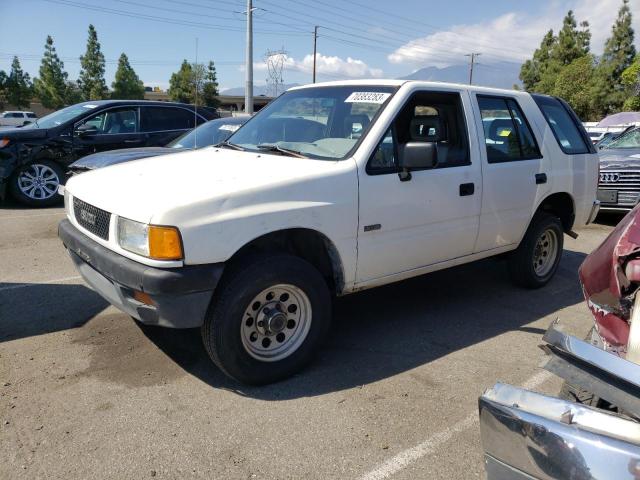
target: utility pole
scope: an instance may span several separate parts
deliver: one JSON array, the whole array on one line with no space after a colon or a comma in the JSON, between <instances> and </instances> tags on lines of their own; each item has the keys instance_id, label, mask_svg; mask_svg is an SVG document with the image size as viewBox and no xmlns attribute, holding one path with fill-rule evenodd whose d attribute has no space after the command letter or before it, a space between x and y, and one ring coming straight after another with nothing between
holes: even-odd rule
<instances>
[{"instance_id":1,"label":"utility pole","mask_svg":"<svg viewBox=\"0 0 640 480\"><path fill-rule=\"evenodd\" d=\"M245 93L245 113L249 114L253 114L253 42L252 19L253 8L252 5L252 0L247 0L247 7L246 12L247 18L246 29L246 51L245 68L246 72Z\"/></svg>"},{"instance_id":2,"label":"utility pole","mask_svg":"<svg viewBox=\"0 0 640 480\"><path fill-rule=\"evenodd\" d=\"M313 53L313 83L317 82L316 81L316 68L317 46L317 38L318 30L319 26L315 26L314 29Z\"/></svg>"},{"instance_id":3,"label":"utility pole","mask_svg":"<svg viewBox=\"0 0 640 480\"><path fill-rule=\"evenodd\" d=\"M475 57L476 57L482 54L480 53L470 53L472 54L468 54L464 55L470 57L470 65L469 78L469 82L470 86L472 84L473 76L473 72Z\"/></svg>"}]
</instances>

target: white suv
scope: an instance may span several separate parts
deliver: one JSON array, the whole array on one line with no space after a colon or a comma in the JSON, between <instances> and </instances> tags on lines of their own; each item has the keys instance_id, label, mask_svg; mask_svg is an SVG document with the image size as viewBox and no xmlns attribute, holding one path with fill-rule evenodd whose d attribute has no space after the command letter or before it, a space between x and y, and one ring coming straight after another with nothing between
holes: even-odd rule
<instances>
[{"instance_id":1,"label":"white suv","mask_svg":"<svg viewBox=\"0 0 640 480\"><path fill-rule=\"evenodd\" d=\"M37 119L37 117L34 112L18 111L4 111L0 116L0 126L23 126L33 122Z\"/></svg>"},{"instance_id":2,"label":"white suv","mask_svg":"<svg viewBox=\"0 0 640 480\"><path fill-rule=\"evenodd\" d=\"M563 248L563 235L589 222L598 211L596 198L598 157L585 131L570 107L560 99L521 92L442 83L379 80L325 83L291 89L259 112L224 143L209 148L123 164L73 177L65 187L67 218L60 223L59 234L83 278L108 301L143 323L182 328L201 326L203 341L213 361L229 376L252 385L276 381L294 373L307 363L330 327L332 295L343 295L495 255L508 253L509 274L518 285L535 288L545 285L556 272Z\"/></svg>"}]
</instances>

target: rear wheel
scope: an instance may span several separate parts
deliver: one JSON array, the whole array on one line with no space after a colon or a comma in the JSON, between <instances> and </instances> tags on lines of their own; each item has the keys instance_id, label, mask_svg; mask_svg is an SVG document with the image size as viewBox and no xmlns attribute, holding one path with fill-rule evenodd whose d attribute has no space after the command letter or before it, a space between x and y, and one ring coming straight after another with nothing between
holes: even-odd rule
<instances>
[{"instance_id":1,"label":"rear wheel","mask_svg":"<svg viewBox=\"0 0 640 480\"><path fill-rule=\"evenodd\" d=\"M509 257L508 265L510 277L515 284L528 288L540 288L550 281L557 269L562 255L563 245L563 229L559 218L554 215L544 212L538 212L534 217L520 245Z\"/></svg>"},{"instance_id":2,"label":"rear wheel","mask_svg":"<svg viewBox=\"0 0 640 480\"><path fill-rule=\"evenodd\" d=\"M11 178L9 187L12 195L16 200L23 204L36 207L53 205L60 202L62 198L58 194L58 188L64 178L64 173L61 167L54 162L46 160L42 160L20 166Z\"/></svg>"},{"instance_id":3,"label":"rear wheel","mask_svg":"<svg viewBox=\"0 0 640 480\"><path fill-rule=\"evenodd\" d=\"M224 373L240 382L257 385L271 383L288 377L303 368L311 359L328 331L331 314L331 298L325 280L317 270L305 260L286 254L273 254L259 257L249 257L235 266L217 290L202 328L202 338L209 356Z\"/></svg>"}]
</instances>

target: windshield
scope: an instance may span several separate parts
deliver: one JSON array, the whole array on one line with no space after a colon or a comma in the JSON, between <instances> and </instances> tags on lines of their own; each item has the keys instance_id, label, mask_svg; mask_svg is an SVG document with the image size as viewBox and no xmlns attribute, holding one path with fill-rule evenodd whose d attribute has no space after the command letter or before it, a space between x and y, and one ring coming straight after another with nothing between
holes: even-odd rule
<instances>
[{"instance_id":1,"label":"windshield","mask_svg":"<svg viewBox=\"0 0 640 480\"><path fill-rule=\"evenodd\" d=\"M345 158L364 134L377 113L396 90L393 86L354 86L324 87L306 88L285 93L259 112L255 117L228 139L229 142L251 151L276 151L284 154L294 152L304 157L335 160Z\"/></svg>"},{"instance_id":2,"label":"windshield","mask_svg":"<svg viewBox=\"0 0 640 480\"><path fill-rule=\"evenodd\" d=\"M227 118L223 119L218 119L207 122L196 128L188 132L169 143L166 147L177 148L184 148L191 149L214 145L224 141L244 123L248 118Z\"/></svg>"},{"instance_id":3,"label":"windshield","mask_svg":"<svg viewBox=\"0 0 640 480\"><path fill-rule=\"evenodd\" d=\"M640 129L635 129L630 131L616 139L610 142L606 147L607 149L622 148L640 148Z\"/></svg>"},{"instance_id":4,"label":"windshield","mask_svg":"<svg viewBox=\"0 0 640 480\"><path fill-rule=\"evenodd\" d=\"M64 108L34 121L34 122L22 128L52 128L67 122L85 113L88 113L99 105L88 103L81 103Z\"/></svg>"}]
</instances>

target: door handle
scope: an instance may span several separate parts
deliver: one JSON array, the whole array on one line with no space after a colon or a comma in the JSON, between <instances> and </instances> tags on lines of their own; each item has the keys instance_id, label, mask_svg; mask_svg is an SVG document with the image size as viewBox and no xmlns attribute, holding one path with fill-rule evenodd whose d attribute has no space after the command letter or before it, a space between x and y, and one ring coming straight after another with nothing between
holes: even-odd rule
<instances>
[{"instance_id":1,"label":"door handle","mask_svg":"<svg viewBox=\"0 0 640 480\"><path fill-rule=\"evenodd\" d=\"M129 140L124 140L124 143L139 143L143 140L139 139L127 139Z\"/></svg>"},{"instance_id":2,"label":"door handle","mask_svg":"<svg viewBox=\"0 0 640 480\"><path fill-rule=\"evenodd\" d=\"M539 185L540 184L545 184L547 181L547 177L546 173L537 173L539 174L535 174L535 183Z\"/></svg>"},{"instance_id":3,"label":"door handle","mask_svg":"<svg viewBox=\"0 0 640 480\"><path fill-rule=\"evenodd\" d=\"M463 184L460 184L459 188L459 192L460 196L469 196L474 194L475 188L475 187L474 183L467 183Z\"/></svg>"}]
</instances>

